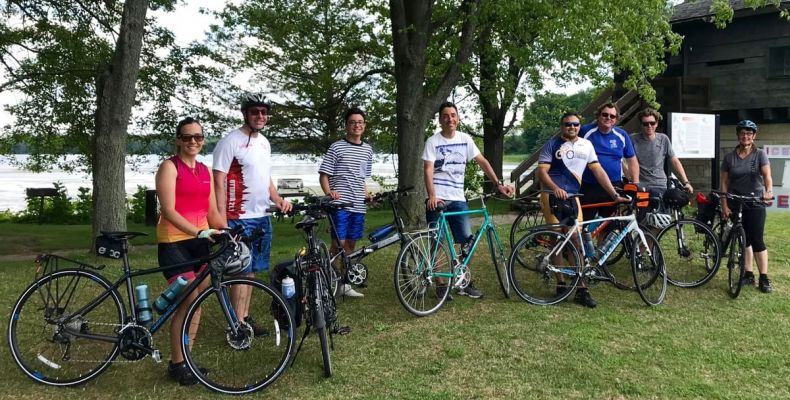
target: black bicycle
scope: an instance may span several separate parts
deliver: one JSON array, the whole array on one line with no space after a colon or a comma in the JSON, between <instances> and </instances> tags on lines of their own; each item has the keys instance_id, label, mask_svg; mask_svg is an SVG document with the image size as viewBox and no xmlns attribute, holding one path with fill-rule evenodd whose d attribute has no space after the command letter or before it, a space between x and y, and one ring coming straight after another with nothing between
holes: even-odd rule
<instances>
[{"instance_id":1,"label":"black bicycle","mask_svg":"<svg viewBox=\"0 0 790 400\"><path fill-rule=\"evenodd\" d=\"M399 211L398 199L409 195L414 187L408 187L374 194L371 200L371 205L383 201L391 208L393 215L393 222L383 226L372 229L368 236L370 243L347 254L341 245L336 245L337 252L330 257L330 264L335 265L337 260L344 266L346 282L363 287L367 285L368 267L361 261L367 256L377 251L397 243L402 247L409 240L405 233L405 227ZM330 217L331 229L334 229L334 224ZM332 289L336 289L338 285L334 285Z\"/></svg>"},{"instance_id":2,"label":"black bicycle","mask_svg":"<svg viewBox=\"0 0 790 400\"><path fill-rule=\"evenodd\" d=\"M296 276L292 277L299 281L300 292L296 302L301 305L306 324L304 333L294 356L294 361L306 338L313 328L317 332L321 346L324 376L332 377L331 352L334 348L333 334L344 334L350 332L350 328L338 325L335 298L339 278L331 266L329 254L326 244L318 238L315 231L321 220L327 218L328 211L349 207L350 203L325 197L317 197L309 204L297 204L293 206L291 213L304 213L305 217L296 224L296 228L303 231L305 235L306 245L297 252L294 263Z\"/></svg>"},{"instance_id":3,"label":"black bicycle","mask_svg":"<svg viewBox=\"0 0 790 400\"><path fill-rule=\"evenodd\" d=\"M293 317L281 295L269 286L254 279L228 276L229 268L238 269L238 260L241 248L236 237L237 231L230 231L216 237L217 249L206 257L165 267L139 270L131 269L128 258L129 240L145 234L136 232L102 232L99 255L122 260L122 276L113 283L98 272L106 266L95 266L51 254L39 256L36 280L22 292L12 309L7 332L8 343L13 359L26 375L36 381L53 386L76 386L87 382L106 370L119 355L127 361L137 361L150 356L157 362L162 361L152 337L205 278L210 278L210 286L201 292L189 306L181 334L183 338L182 354L190 370L200 382L215 391L228 394L245 394L265 388L283 374L291 358L295 341L291 330L281 330L278 318L293 326ZM133 278L200 264L208 264L163 312L161 316L148 324L142 316L150 310L140 309L133 285ZM245 287L251 291L250 313L267 332L256 335L252 327L235 313L230 292ZM190 336L189 326L200 321L199 336ZM120 295L124 285L127 297Z\"/></svg>"}]
</instances>

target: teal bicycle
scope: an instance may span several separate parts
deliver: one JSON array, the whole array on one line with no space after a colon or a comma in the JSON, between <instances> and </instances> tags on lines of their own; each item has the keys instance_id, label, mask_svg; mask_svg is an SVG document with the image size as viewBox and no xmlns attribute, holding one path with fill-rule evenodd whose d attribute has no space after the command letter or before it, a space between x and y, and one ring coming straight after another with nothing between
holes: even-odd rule
<instances>
[{"instance_id":1,"label":"teal bicycle","mask_svg":"<svg viewBox=\"0 0 790 400\"><path fill-rule=\"evenodd\" d=\"M499 281L500 287L505 297L510 297L510 284L506 271L507 260L499 234L485 204L485 200L494 194L484 194L479 197L482 204L481 208L463 211L441 212L438 221L427 229L407 234L410 238L402 248L397 258L394 273L394 285L399 301L411 313L417 316L427 316L439 310L448 298L451 288L465 288L471 281L470 261L483 237L487 240L492 261ZM467 246L467 250L462 252L461 257L456 253L447 218L458 215L479 216L483 218L482 224Z\"/></svg>"}]
</instances>

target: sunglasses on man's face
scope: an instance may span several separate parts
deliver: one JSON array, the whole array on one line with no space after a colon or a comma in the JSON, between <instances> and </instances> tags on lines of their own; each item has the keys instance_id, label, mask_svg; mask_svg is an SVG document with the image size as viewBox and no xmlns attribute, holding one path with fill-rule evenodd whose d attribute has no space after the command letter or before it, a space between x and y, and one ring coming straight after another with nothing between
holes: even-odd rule
<instances>
[{"instance_id":1,"label":"sunglasses on man's face","mask_svg":"<svg viewBox=\"0 0 790 400\"><path fill-rule=\"evenodd\" d=\"M657 125L657 122L655 121L643 121L642 124L644 127L655 126Z\"/></svg>"},{"instance_id":2,"label":"sunglasses on man's face","mask_svg":"<svg viewBox=\"0 0 790 400\"><path fill-rule=\"evenodd\" d=\"M601 112L600 115L602 117L610 119L617 119L617 115L603 112Z\"/></svg>"},{"instance_id":3,"label":"sunglasses on man's face","mask_svg":"<svg viewBox=\"0 0 790 400\"><path fill-rule=\"evenodd\" d=\"M580 122L564 122L563 125L565 127L576 127L580 126Z\"/></svg>"}]
</instances>

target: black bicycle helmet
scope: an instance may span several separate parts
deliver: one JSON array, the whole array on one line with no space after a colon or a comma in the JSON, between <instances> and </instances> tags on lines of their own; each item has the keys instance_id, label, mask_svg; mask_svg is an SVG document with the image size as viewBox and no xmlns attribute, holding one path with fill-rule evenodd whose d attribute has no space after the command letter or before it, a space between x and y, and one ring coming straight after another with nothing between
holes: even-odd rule
<instances>
[{"instance_id":1,"label":"black bicycle helmet","mask_svg":"<svg viewBox=\"0 0 790 400\"><path fill-rule=\"evenodd\" d=\"M267 112L271 113L272 105L271 100L269 100L265 94L261 93L245 93L242 97L240 102L241 106L241 111L246 114L247 110L251 107L255 106L259 106L266 107Z\"/></svg>"},{"instance_id":2,"label":"black bicycle helmet","mask_svg":"<svg viewBox=\"0 0 790 400\"><path fill-rule=\"evenodd\" d=\"M736 133L742 129L748 129L752 130L756 134L758 130L757 123L756 125L753 121L746 119L748 120L743 120L739 122L736 126Z\"/></svg>"}]
</instances>

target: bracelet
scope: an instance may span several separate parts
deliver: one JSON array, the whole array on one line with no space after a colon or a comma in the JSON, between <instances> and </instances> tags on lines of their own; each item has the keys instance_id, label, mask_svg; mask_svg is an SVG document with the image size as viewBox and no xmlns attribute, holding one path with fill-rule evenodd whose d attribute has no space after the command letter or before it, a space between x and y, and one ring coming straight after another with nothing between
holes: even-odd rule
<instances>
[{"instance_id":1,"label":"bracelet","mask_svg":"<svg viewBox=\"0 0 790 400\"><path fill-rule=\"evenodd\" d=\"M502 180L498 180L497 185L498 186L504 186L504 182Z\"/></svg>"}]
</instances>

